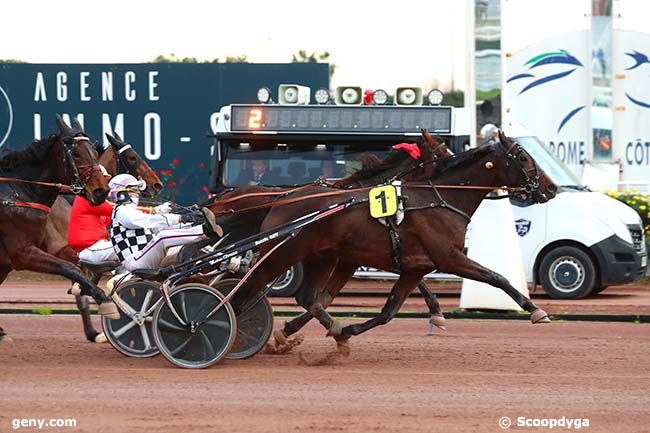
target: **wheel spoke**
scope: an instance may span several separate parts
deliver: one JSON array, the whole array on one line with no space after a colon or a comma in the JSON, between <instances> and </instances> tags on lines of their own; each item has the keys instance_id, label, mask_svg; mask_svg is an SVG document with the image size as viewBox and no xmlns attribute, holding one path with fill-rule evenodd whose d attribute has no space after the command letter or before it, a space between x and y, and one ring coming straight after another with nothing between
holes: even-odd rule
<instances>
[{"instance_id":1,"label":"wheel spoke","mask_svg":"<svg viewBox=\"0 0 650 433\"><path fill-rule=\"evenodd\" d=\"M189 321L187 311L185 295L185 291L179 293L178 297L180 302L181 313L181 317L187 324Z\"/></svg>"},{"instance_id":2,"label":"wheel spoke","mask_svg":"<svg viewBox=\"0 0 650 433\"><path fill-rule=\"evenodd\" d=\"M230 329L231 327L230 322L225 320L215 319L211 319L204 322L202 323L205 325L214 326L223 329Z\"/></svg>"},{"instance_id":3,"label":"wheel spoke","mask_svg":"<svg viewBox=\"0 0 650 433\"><path fill-rule=\"evenodd\" d=\"M159 328L167 332L187 332L187 330L183 327L172 323L166 320L161 317L159 317L158 322Z\"/></svg>"},{"instance_id":4,"label":"wheel spoke","mask_svg":"<svg viewBox=\"0 0 650 433\"><path fill-rule=\"evenodd\" d=\"M240 328L239 327L237 331L239 337L240 336L244 336L247 340L258 339L255 337L256 336L244 331Z\"/></svg>"},{"instance_id":5,"label":"wheel spoke","mask_svg":"<svg viewBox=\"0 0 650 433\"><path fill-rule=\"evenodd\" d=\"M189 343L193 336L194 335L190 334L189 335L186 340L174 349L170 351L173 356L175 356L186 347Z\"/></svg>"},{"instance_id":6,"label":"wheel spoke","mask_svg":"<svg viewBox=\"0 0 650 433\"><path fill-rule=\"evenodd\" d=\"M211 360L215 357L216 353L216 352L210 340L204 331L205 330L200 330L199 332L203 340L204 360Z\"/></svg>"},{"instance_id":7,"label":"wheel spoke","mask_svg":"<svg viewBox=\"0 0 650 433\"><path fill-rule=\"evenodd\" d=\"M163 302L163 298L161 297L147 310L142 314L147 318L148 318L152 315L153 311L157 308L160 303Z\"/></svg>"},{"instance_id":8,"label":"wheel spoke","mask_svg":"<svg viewBox=\"0 0 650 433\"><path fill-rule=\"evenodd\" d=\"M142 313L146 311L153 296L153 290L148 290L143 301L140 311Z\"/></svg>"},{"instance_id":9,"label":"wheel spoke","mask_svg":"<svg viewBox=\"0 0 650 433\"><path fill-rule=\"evenodd\" d=\"M131 329L136 326L136 322L135 321L131 321L113 333L115 337L119 338L120 337L127 331Z\"/></svg>"},{"instance_id":10,"label":"wheel spoke","mask_svg":"<svg viewBox=\"0 0 650 433\"><path fill-rule=\"evenodd\" d=\"M148 350L152 348L151 342L145 325L140 325L139 327L144 342L145 348L145 350Z\"/></svg>"},{"instance_id":11,"label":"wheel spoke","mask_svg":"<svg viewBox=\"0 0 650 433\"><path fill-rule=\"evenodd\" d=\"M116 294L113 298L114 303L121 309L129 316L132 317L137 313L135 309L123 299L118 295Z\"/></svg>"}]
</instances>

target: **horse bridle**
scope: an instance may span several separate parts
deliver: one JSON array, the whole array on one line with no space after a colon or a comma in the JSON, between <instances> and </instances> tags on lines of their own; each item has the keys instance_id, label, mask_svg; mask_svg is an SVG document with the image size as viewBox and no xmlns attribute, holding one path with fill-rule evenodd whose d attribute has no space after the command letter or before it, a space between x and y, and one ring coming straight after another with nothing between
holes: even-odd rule
<instances>
[{"instance_id":1,"label":"horse bridle","mask_svg":"<svg viewBox=\"0 0 650 433\"><path fill-rule=\"evenodd\" d=\"M95 171L101 171L98 162L90 165L84 165L76 166L72 152L77 146L79 142L86 141L90 144L90 138L84 134L79 134L72 137L67 137L62 140L64 145L64 163L66 163L66 171L68 166L72 167L73 175L73 180L70 186L70 191L76 195L81 195L89 182L92 175Z\"/></svg>"},{"instance_id":2,"label":"horse bridle","mask_svg":"<svg viewBox=\"0 0 650 433\"><path fill-rule=\"evenodd\" d=\"M118 173L127 173L136 176L138 167L140 167L144 161L136 152L134 152L136 160L135 163L131 164L123 153L127 150L132 148L131 144L126 144L118 148L116 145L112 144L111 145L116 153L118 165L117 170ZM139 176L141 179L153 170L149 167L146 171ZM125 171L120 171L123 169Z\"/></svg>"},{"instance_id":3,"label":"horse bridle","mask_svg":"<svg viewBox=\"0 0 650 433\"><path fill-rule=\"evenodd\" d=\"M533 160L533 168L529 169L526 169L521 162L520 157L525 152L522 146L514 140L512 146L505 152L508 159L506 163L507 167L511 163L517 167L523 174L525 178L524 192L530 194L537 191L540 186L540 176L537 164ZM516 149L516 153L512 151ZM527 158L531 158L528 154Z\"/></svg>"}]
</instances>

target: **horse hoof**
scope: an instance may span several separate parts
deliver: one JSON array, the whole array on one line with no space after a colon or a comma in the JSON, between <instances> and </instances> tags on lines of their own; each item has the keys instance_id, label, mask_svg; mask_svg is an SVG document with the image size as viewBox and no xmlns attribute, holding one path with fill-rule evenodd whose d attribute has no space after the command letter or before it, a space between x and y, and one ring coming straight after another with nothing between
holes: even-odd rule
<instances>
[{"instance_id":1,"label":"horse hoof","mask_svg":"<svg viewBox=\"0 0 650 433\"><path fill-rule=\"evenodd\" d=\"M351 347L349 342L350 336L338 336L333 338L336 340L338 352L344 356L348 357L350 355L351 351Z\"/></svg>"},{"instance_id":2,"label":"horse hoof","mask_svg":"<svg viewBox=\"0 0 650 433\"><path fill-rule=\"evenodd\" d=\"M68 291L68 294L75 296L81 296L81 288L79 284L75 282L72 286Z\"/></svg>"},{"instance_id":3,"label":"horse hoof","mask_svg":"<svg viewBox=\"0 0 650 433\"><path fill-rule=\"evenodd\" d=\"M107 341L107 339L104 333L102 333L104 332L100 333L95 337L94 342L98 344L106 343Z\"/></svg>"},{"instance_id":4,"label":"horse hoof","mask_svg":"<svg viewBox=\"0 0 650 433\"><path fill-rule=\"evenodd\" d=\"M277 330L273 332L273 336L275 343L275 347L279 346L284 345L287 343L287 336L283 330Z\"/></svg>"},{"instance_id":5,"label":"horse hoof","mask_svg":"<svg viewBox=\"0 0 650 433\"><path fill-rule=\"evenodd\" d=\"M342 327L340 323L338 321L334 320L330 326L326 335L326 336L337 337L341 335L342 331Z\"/></svg>"},{"instance_id":6,"label":"horse hoof","mask_svg":"<svg viewBox=\"0 0 650 433\"><path fill-rule=\"evenodd\" d=\"M446 319L441 315L432 315L428 322L442 330L446 330Z\"/></svg>"},{"instance_id":7,"label":"horse hoof","mask_svg":"<svg viewBox=\"0 0 650 433\"><path fill-rule=\"evenodd\" d=\"M531 313L531 317L530 317L532 324L545 323L551 323L550 319L548 315L544 310L540 309L537 309Z\"/></svg>"},{"instance_id":8,"label":"horse hoof","mask_svg":"<svg viewBox=\"0 0 650 433\"><path fill-rule=\"evenodd\" d=\"M99 314L106 317L111 320L120 320L120 315L116 305L110 301L105 301L99 305L98 310Z\"/></svg>"}]
</instances>

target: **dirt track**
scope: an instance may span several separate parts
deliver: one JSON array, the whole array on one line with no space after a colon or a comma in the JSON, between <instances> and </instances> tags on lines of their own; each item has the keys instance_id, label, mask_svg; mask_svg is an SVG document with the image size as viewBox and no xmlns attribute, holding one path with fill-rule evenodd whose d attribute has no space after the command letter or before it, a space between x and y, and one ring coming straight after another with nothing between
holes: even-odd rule
<instances>
[{"instance_id":1,"label":"dirt track","mask_svg":"<svg viewBox=\"0 0 650 433\"><path fill-rule=\"evenodd\" d=\"M449 320L449 331L427 338L425 320L398 320L353 340L353 355L318 367L301 366L297 352L284 355L258 355L246 361L225 361L209 370L191 371L175 368L161 357L143 360L124 358L109 346L88 344L80 338L79 317L0 315L0 324L12 335L14 342L0 345L0 431L11 431L12 418L77 418L76 429L51 427L43 431L135 432L147 431L220 432L368 432L457 432L502 432L497 423L501 416L537 418L589 418L589 432L650 432L650 365L647 359L650 348L650 324L562 322L535 326L523 321ZM304 344L296 349L313 361L334 348L317 325L308 326ZM518 430L545 431L549 428L518 428Z\"/></svg>"}]
</instances>

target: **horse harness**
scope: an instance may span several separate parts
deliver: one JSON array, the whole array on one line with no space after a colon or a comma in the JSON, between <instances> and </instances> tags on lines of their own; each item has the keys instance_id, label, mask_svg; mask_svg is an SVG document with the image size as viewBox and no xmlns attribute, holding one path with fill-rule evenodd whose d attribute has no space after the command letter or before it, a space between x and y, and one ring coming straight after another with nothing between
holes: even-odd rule
<instances>
[{"instance_id":1,"label":"horse harness","mask_svg":"<svg viewBox=\"0 0 650 433\"><path fill-rule=\"evenodd\" d=\"M127 173L135 175L139 166L143 163L143 160L137 152L134 152L134 156L136 159L135 163L131 164L126 158L126 156L122 154L127 150L132 148L131 144L126 144L118 149L115 145L111 144L111 145L116 153L118 166L117 171L119 173ZM142 178L154 169L149 167L146 171L138 176Z\"/></svg>"},{"instance_id":2,"label":"horse harness","mask_svg":"<svg viewBox=\"0 0 650 433\"><path fill-rule=\"evenodd\" d=\"M69 165L71 165L73 170L73 181L71 185L59 183L43 182L17 178L4 177L0 177L0 182L23 183L55 188L60 190L69 191L76 195L80 195L83 191L88 183L94 171L101 171L98 164L77 166L72 155L72 151L77 145L77 141L87 141L90 139L85 135L81 135L63 139L64 149L64 163L67 171ZM35 209L48 213L51 211L50 207L41 203L19 200L20 194L12 187L16 200L2 200L0 203L3 206L19 207Z\"/></svg>"}]
</instances>

